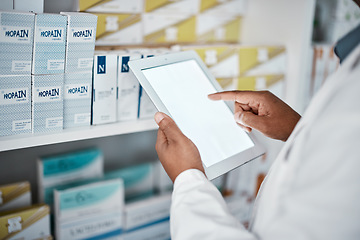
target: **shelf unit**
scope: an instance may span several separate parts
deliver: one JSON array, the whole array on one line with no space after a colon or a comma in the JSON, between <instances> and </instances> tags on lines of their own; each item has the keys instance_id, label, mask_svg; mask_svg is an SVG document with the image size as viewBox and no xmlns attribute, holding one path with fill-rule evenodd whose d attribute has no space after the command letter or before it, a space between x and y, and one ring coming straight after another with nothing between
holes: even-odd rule
<instances>
[{"instance_id":1,"label":"shelf unit","mask_svg":"<svg viewBox=\"0 0 360 240\"><path fill-rule=\"evenodd\" d=\"M23 135L4 137L0 137L0 183L4 184L18 181L27 180L31 183L33 193L33 201L37 203L37 188L36 159L40 156L55 154L91 147L97 147L103 150L105 158L105 169L112 169L135 164L139 161L154 161L157 157L155 147L157 127L153 119L142 121L126 122L68 130L58 133L42 135ZM297 110L302 110L302 96L307 56L307 49L311 44L311 31L315 4L315 0L249 0L249 8L243 23L242 35L244 44L286 44L288 56L288 64L286 94L286 101ZM70 0L57 1L53 0L44 0L45 10L50 10L46 7L52 7L53 12L66 11L71 11L74 1ZM260 134L261 140L268 150L268 155L272 160L276 156L283 143L265 138ZM123 46L112 46L105 49L119 49Z\"/></svg>"},{"instance_id":2,"label":"shelf unit","mask_svg":"<svg viewBox=\"0 0 360 240\"><path fill-rule=\"evenodd\" d=\"M26 148L31 147L44 146L54 144L84 140L110 136L127 134L132 133L148 131L157 129L157 125L153 119L146 120L141 120L129 122L121 122L117 123L94 126L85 127L73 129L68 129L58 133L40 134L33 134L17 135L6 137L0 137L0 152L6 151Z\"/></svg>"}]
</instances>

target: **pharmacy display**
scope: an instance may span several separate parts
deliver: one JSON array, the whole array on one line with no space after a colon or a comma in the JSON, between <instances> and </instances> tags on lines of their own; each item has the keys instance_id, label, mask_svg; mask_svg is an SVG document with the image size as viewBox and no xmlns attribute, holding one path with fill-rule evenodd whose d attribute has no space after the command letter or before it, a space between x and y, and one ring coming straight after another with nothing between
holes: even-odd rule
<instances>
[{"instance_id":1,"label":"pharmacy display","mask_svg":"<svg viewBox=\"0 0 360 240\"><path fill-rule=\"evenodd\" d=\"M254 137L247 134L237 125L233 119L233 114L229 107L223 102L215 102L208 99L206 95L223 90L195 52L191 51L185 51L141 60L131 61L129 63L130 68L154 103L158 109L172 117L184 134L190 138L198 148L201 156L206 174L209 179L213 179L247 162L263 153L262 147L257 143Z\"/></svg>"}]
</instances>

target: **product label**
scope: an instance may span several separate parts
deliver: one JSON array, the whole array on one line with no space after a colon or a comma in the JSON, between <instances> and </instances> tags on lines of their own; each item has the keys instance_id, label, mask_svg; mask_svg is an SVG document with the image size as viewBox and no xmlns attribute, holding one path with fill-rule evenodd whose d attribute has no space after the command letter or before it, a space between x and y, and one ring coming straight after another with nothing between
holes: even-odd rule
<instances>
[{"instance_id":1,"label":"product label","mask_svg":"<svg viewBox=\"0 0 360 240\"><path fill-rule=\"evenodd\" d=\"M129 72L129 68L128 63L130 59L130 57L128 56L123 56L122 59L121 72Z\"/></svg>"},{"instance_id":2,"label":"product label","mask_svg":"<svg viewBox=\"0 0 360 240\"><path fill-rule=\"evenodd\" d=\"M79 58L78 61L78 68L92 68L93 64L93 58Z\"/></svg>"},{"instance_id":3,"label":"product label","mask_svg":"<svg viewBox=\"0 0 360 240\"><path fill-rule=\"evenodd\" d=\"M29 71L30 73L31 69L31 61L12 61L12 67L11 71L15 72L18 71Z\"/></svg>"},{"instance_id":4,"label":"product label","mask_svg":"<svg viewBox=\"0 0 360 240\"><path fill-rule=\"evenodd\" d=\"M90 239L96 236L96 239L119 239L119 236L122 232L122 224L121 211L112 211L112 213L100 213L95 217L89 217L86 219L74 221L72 218L70 221L61 221L64 223L59 223L60 239Z\"/></svg>"},{"instance_id":5,"label":"product label","mask_svg":"<svg viewBox=\"0 0 360 240\"><path fill-rule=\"evenodd\" d=\"M7 26L1 26L0 29L0 42L15 43L21 43L30 44L32 39L31 32L31 28L29 27L8 26Z\"/></svg>"},{"instance_id":6,"label":"product label","mask_svg":"<svg viewBox=\"0 0 360 240\"><path fill-rule=\"evenodd\" d=\"M90 113L84 113L80 114L75 114L74 117L74 123L77 124L89 123L90 121Z\"/></svg>"},{"instance_id":7,"label":"product label","mask_svg":"<svg viewBox=\"0 0 360 240\"><path fill-rule=\"evenodd\" d=\"M97 56L97 74L106 74L106 56Z\"/></svg>"},{"instance_id":8,"label":"product label","mask_svg":"<svg viewBox=\"0 0 360 240\"><path fill-rule=\"evenodd\" d=\"M1 89L0 92L0 105L15 104L24 103L28 103L31 94L28 88L14 88L12 89Z\"/></svg>"},{"instance_id":9,"label":"product label","mask_svg":"<svg viewBox=\"0 0 360 240\"><path fill-rule=\"evenodd\" d=\"M46 128L62 128L63 126L63 117L56 117L52 118L46 118Z\"/></svg>"},{"instance_id":10,"label":"product label","mask_svg":"<svg viewBox=\"0 0 360 240\"><path fill-rule=\"evenodd\" d=\"M52 60L48 60L47 65L47 70L54 70L52 71L59 70L64 70L64 59L50 59Z\"/></svg>"},{"instance_id":11,"label":"product label","mask_svg":"<svg viewBox=\"0 0 360 240\"><path fill-rule=\"evenodd\" d=\"M64 99L75 99L88 98L90 97L91 89L90 85L88 84L68 84L70 85L65 85L64 89L65 91L64 95Z\"/></svg>"},{"instance_id":12,"label":"product label","mask_svg":"<svg viewBox=\"0 0 360 240\"><path fill-rule=\"evenodd\" d=\"M83 42L88 42L90 43L95 41L95 32L94 28L72 27L74 28L71 28L68 34L68 41L73 43L75 42L79 43L80 42L85 43Z\"/></svg>"},{"instance_id":13,"label":"product label","mask_svg":"<svg viewBox=\"0 0 360 240\"><path fill-rule=\"evenodd\" d=\"M38 27L36 30L35 36L36 38L36 42L63 42L64 40L65 33L63 28L45 27Z\"/></svg>"},{"instance_id":14,"label":"product label","mask_svg":"<svg viewBox=\"0 0 360 240\"><path fill-rule=\"evenodd\" d=\"M20 231L22 228L21 222L22 220L20 216L19 216L12 218L8 219L8 233L17 232L15 231Z\"/></svg>"},{"instance_id":15,"label":"product label","mask_svg":"<svg viewBox=\"0 0 360 240\"><path fill-rule=\"evenodd\" d=\"M13 121L12 124L12 131L30 130L31 130L31 119L24 119L26 120L21 120Z\"/></svg>"},{"instance_id":16,"label":"product label","mask_svg":"<svg viewBox=\"0 0 360 240\"><path fill-rule=\"evenodd\" d=\"M34 98L34 102L38 102L37 103L41 102L45 102L60 101L62 98L62 87L60 86L56 86L54 87L42 87L36 88L34 92L33 93Z\"/></svg>"}]
</instances>

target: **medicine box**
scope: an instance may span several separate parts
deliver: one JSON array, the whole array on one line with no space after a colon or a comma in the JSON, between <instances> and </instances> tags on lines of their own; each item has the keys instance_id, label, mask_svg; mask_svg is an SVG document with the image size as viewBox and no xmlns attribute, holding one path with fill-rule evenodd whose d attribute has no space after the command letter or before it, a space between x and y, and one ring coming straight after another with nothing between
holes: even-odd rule
<instances>
[{"instance_id":1,"label":"medicine box","mask_svg":"<svg viewBox=\"0 0 360 240\"><path fill-rule=\"evenodd\" d=\"M125 215L124 228L126 232L131 232L137 229L143 228L150 225L161 222L169 221L170 214L171 200L171 193L164 195L151 197L146 199L127 204L126 203L125 210Z\"/></svg>"},{"instance_id":2,"label":"medicine box","mask_svg":"<svg viewBox=\"0 0 360 240\"><path fill-rule=\"evenodd\" d=\"M96 32L97 20L97 16L91 14L85 13L67 12L63 12L60 14L67 16L67 33L66 50L65 71L66 73L84 71L92 71L93 65L93 59L95 44Z\"/></svg>"},{"instance_id":3,"label":"medicine box","mask_svg":"<svg viewBox=\"0 0 360 240\"><path fill-rule=\"evenodd\" d=\"M245 76L236 78L237 82L237 90L248 90L252 91L269 90L276 95L280 97L284 97L285 85L285 75L283 74L277 74L273 75L267 75L249 76Z\"/></svg>"},{"instance_id":4,"label":"medicine box","mask_svg":"<svg viewBox=\"0 0 360 240\"><path fill-rule=\"evenodd\" d=\"M106 239L110 238L118 240L123 231L124 193L124 187L122 179L113 179L115 180L102 181L95 183L88 184L64 190L55 190L54 196L55 200L55 209L56 237L58 239Z\"/></svg>"},{"instance_id":5,"label":"medicine box","mask_svg":"<svg viewBox=\"0 0 360 240\"><path fill-rule=\"evenodd\" d=\"M118 88L117 119L119 121L132 121L137 119L138 112L139 98L139 88L140 86L138 81L134 74L130 70L128 64L129 61L139 59L141 58L141 54L132 53L134 54L124 54L118 55L118 76L117 84Z\"/></svg>"},{"instance_id":6,"label":"medicine box","mask_svg":"<svg viewBox=\"0 0 360 240\"><path fill-rule=\"evenodd\" d=\"M91 104L92 82L92 71L87 72L83 72L65 73L64 84L64 111L63 115L64 121L64 129L85 126L89 126L91 118Z\"/></svg>"},{"instance_id":7,"label":"medicine box","mask_svg":"<svg viewBox=\"0 0 360 240\"><path fill-rule=\"evenodd\" d=\"M67 25L67 17L62 15L56 14L35 14L35 25L34 44L33 53L32 74L45 74L64 73L65 65L65 46L67 34L66 35Z\"/></svg>"},{"instance_id":8,"label":"medicine box","mask_svg":"<svg viewBox=\"0 0 360 240\"><path fill-rule=\"evenodd\" d=\"M125 187L125 200L128 202L146 198L154 194L154 168L152 163L147 163L120 169L112 171L105 173L104 178L106 180L110 179L119 178L123 179Z\"/></svg>"},{"instance_id":9,"label":"medicine box","mask_svg":"<svg viewBox=\"0 0 360 240\"><path fill-rule=\"evenodd\" d=\"M31 74L31 66L33 50L34 20L35 16L33 13L19 12L8 12L0 11L0 53L1 51L0 60L0 75L26 75Z\"/></svg>"},{"instance_id":10,"label":"medicine box","mask_svg":"<svg viewBox=\"0 0 360 240\"><path fill-rule=\"evenodd\" d=\"M227 15L237 15L242 16L246 14L249 0L220 0L222 1L216 0L200 0L200 12L203 13L215 14L222 15L226 14Z\"/></svg>"},{"instance_id":11,"label":"medicine box","mask_svg":"<svg viewBox=\"0 0 360 240\"><path fill-rule=\"evenodd\" d=\"M117 62L117 55L113 54L108 54L106 55L95 55L94 58L93 83L92 106L92 124L94 125L114 122L116 121L117 103Z\"/></svg>"},{"instance_id":12,"label":"medicine box","mask_svg":"<svg viewBox=\"0 0 360 240\"><path fill-rule=\"evenodd\" d=\"M163 222L156 223L143 228L137 229L133 231L127 232L124 235L123 239L126 240L146 240L150 239L163 240L167 240L171 239L170 230L170 222L168 221L161 221Z\"/></svg>"},{"instance_id":13,"label":"medicine box","mask_svg":"<svg viewBox=\"0 0 360 240\"><path fill-rule=\"evenodd\" d=\"M266 74L283 74L287 72L287 63L286 48L283 46L239 46L239 65L240 75L251 76L261 75Z\"/></svg>"},{"instance_id":14,"label":"medicine box","mask_svg":"<svg viewBox=\"0 0 360 240\"><path fill-rule=\"evenodd\" d=\"M69 183L96 178L101 178L103 175L103 163L104 159L101 151L97 149L88 149L86 150L58 155L43 157L37 160L37 164L39 195L39 201L52 204L53 200L53 190L58 186L65 185Z\"/></svg>"},{"instance_id":15,"label":"medicine box","mask_svg":"<svg viewBox=\"0 0 360 240\"><path fill-rule=\"evenodd\" d=\"M126 0L96 0L92 1L86 0L76 0L78 12L79 11L89 12L102 13L142 13L143 9L143 0L130 0L132 1Z\"/></svg>"},{"instance_id":16,"label":"medicine box","mask_svg":"<svg viewBox=\"0 0 360 240\"><path fill-rule=\"evenodd\" d=\"M49 215L50 211L48 206L44 204L37 205L32 205L34 206L19 209L9 212L4 212L0 213L0 239L7 239L11 240L22 239L52 239L50 231L50 217Z\"/></svg>"},{"instance_id":17,"label":"medicine box","mask_svg":"<svg viewBox=\"0 0 360 240\"><path fill-rule=\"evenodd\" d=\"M12 210L17 208L26 207L31 205L31 194L30 183L26 181L25 182L21 182L3 185L0 186L0 212L5 211Z\"/></svg>"},{"instance_id":18,"label":"medicine box","mask_svg":"<svg viewBox=\"0 0 360 240\"><path fill-rule=\"evenodd\" d=\"M226 45L203 45L183 46L182 50L186 51L187 50L194 50L199 56L207 66L214 77L219 78L229 78L236 77L240 75L239 62L239 45L232 45L228 44Z\"/></svg>"},{"instance_id":19,"label":"medicine box","mask_svg":"<svg viewBox=\"0 0 360 240\"><path fill-rule=\"evenodd\" d=\"M31 133L31 75L11 76L10 75L6 76L0 75L0 136L12 135L16 134L25 133Z\"/></svg>"},{"instance_id":20,"label":"medicine box","mask_svg":"<svg viewBox=\"0 0 360 240\"><path fill-rule=\"evenodd\" d=\"M242 16L224 14L220 15L216 14L204 13L198 15L196 19L196 41L201 43L220 42L225 42L236 43L241 41L241 36Z\"/></svg>"},{"instance_id":21,"label":"medicine box","mask_svg":"<svg viewBox=\"0 0 360 240\"><path fill-rule=\"evenodd\" d=\"M200 9L200 0L163 0L159 1L149 0L144 0L144 11L145 13L176 14L195 15L199 13Z\"/></svg>"},{"instance_id":22,"label":"medicine box","mask_svg":"<svg viewBox=\"0 0 360 240\"><path fill-rule=\"evenodd\" d=\"M196 41L196 16L189 15L185 14L153 13L143 13L143 19L144 43L164 43L185 42L187 43Z\"/></svg>"},{"instance_id":23,"label":"medicine box","mask_svg":"<svg viewBox=\"0 0 360 240\"><path fill-rule=\"evenodd\" d=\"M48 75L32 75L32 117L33 131L34 133L45 132L49 132L62 131L63 127L63 94L64 78L64 74L52 74Z\"/></svg>"},{"instance_id":24,"label":"medicine box","mask_svg":"<svg viewBox=\"0 0 360 240\"><path fill-rule=\"evenodd\" d=\"M118 45L125 44L130 45L143 43L143 31L141 19L141 14L137 14L103 13L93 13L98 16L97 32L96 37L96 45Z\"/></svg>"}]
</instances>

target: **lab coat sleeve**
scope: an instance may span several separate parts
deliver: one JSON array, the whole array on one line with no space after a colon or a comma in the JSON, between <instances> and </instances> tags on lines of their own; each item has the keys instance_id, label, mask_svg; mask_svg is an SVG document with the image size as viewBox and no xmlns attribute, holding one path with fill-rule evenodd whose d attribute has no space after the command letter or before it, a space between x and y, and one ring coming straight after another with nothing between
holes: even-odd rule
<instances>
[{"instance_id":1,"label":"lab coat sleeve","mask_svg":"<svg viewBox=\"0 0 360 240\"><path fill-rule=\"evenodd\" d=\"M256 239L253 235L246 230L230 213L224 200L217 188L209 181L201 171L192 169L183 172L175 179L174 188L172 199L171 214L170 220L171 224L171 235L173 240L202 239L210 240L227 239Z\"/></svg>"}]
</instances>

